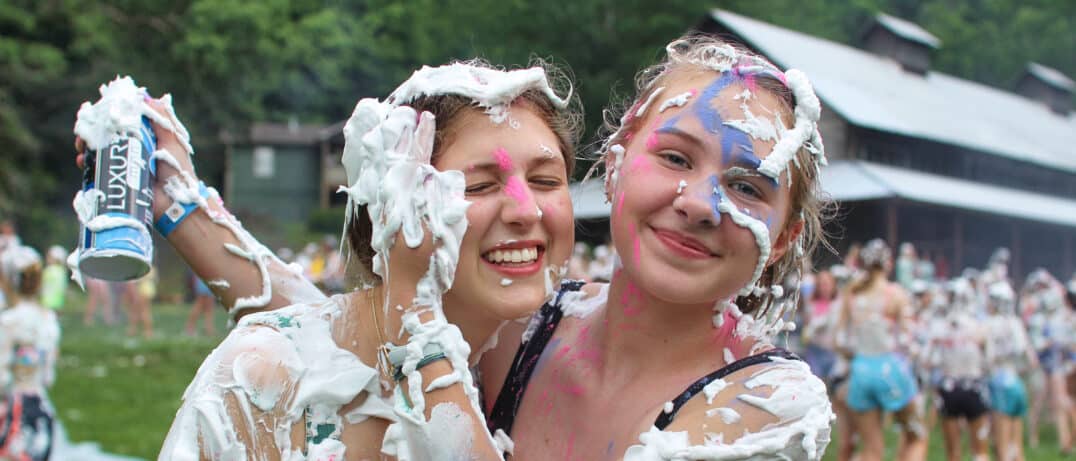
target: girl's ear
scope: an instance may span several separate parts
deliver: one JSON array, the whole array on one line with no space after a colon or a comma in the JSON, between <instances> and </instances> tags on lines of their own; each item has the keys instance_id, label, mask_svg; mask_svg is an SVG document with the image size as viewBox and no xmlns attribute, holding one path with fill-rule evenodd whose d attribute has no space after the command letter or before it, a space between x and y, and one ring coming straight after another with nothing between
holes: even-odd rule
<instances>
[{"instance_id":1,"label":"girl's ear","mask_svg":"<svg viewBox=\"0 0 1076 461\"><path fill-rule=\"evenodd\" d=\"M797 219L789 224L778 237L773 245L767 265L773 264L775 262L780 260L789 249L793 243L797 241L804 228L805 222L801 219Z\"/></svg>"}]
</instances>

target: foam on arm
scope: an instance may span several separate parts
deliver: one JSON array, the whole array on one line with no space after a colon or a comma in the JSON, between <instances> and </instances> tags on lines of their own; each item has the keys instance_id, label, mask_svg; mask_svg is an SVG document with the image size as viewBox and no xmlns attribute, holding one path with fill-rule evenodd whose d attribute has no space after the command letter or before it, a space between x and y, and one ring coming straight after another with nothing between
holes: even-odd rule
<instances>
[{"instance_id":1,"label":"foam on arm","mask_svg":"<svg viewBox=\"0 0 1076 461\"><path fill-rule=\"evenodd\" d=\"M630 461L689 460L766 460L775 459L820 460L830 439L830 425L834 418L824 384L812 375L804 362L777 359L768 363L746 368L727 377L731 383L712 396L699 394L684 406L664 431L653 427L639 436L639 443L628 448L623 459Z\"/></svg>"}]
</instances>

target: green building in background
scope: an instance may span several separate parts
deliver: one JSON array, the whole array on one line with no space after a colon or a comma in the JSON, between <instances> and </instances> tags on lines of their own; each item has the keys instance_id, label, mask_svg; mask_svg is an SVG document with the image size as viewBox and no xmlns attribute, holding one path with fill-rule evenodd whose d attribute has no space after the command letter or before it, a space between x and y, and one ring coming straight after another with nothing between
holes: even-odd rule
<instances>
[{"instance_id":1,"label":"green building in background","mask_svg":"<svg viewBox=\"0 0 1076 461\"><path fill-rule=\"evenodd\" d=\"M312 211L331 206L341 201L335 198L336 189L347 181L340 160L342 142L341 125L303 125L293 121L289 123L253 123L244 135L223 134L222 138L226 146L226 160L223 185L221 193L230 210L245 220L252 219L262 223L305 222Z\"/></svg>"}]
</instances>

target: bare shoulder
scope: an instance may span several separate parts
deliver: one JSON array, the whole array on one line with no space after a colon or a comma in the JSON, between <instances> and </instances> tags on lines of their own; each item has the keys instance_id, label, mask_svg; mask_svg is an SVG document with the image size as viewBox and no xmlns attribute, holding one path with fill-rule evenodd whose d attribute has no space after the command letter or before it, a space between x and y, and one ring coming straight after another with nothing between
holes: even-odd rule
<instances>
[{"instance_id":1,"label":"bare shoulder","mask_svg":"<svg viewBox=\"0 0 1076 461\"><path fill-rule=\"evenodd\" d=\"M662 431L654 427L640 435L640 444L629 448L625 460L659 460L672 459L713 460L766 458L808 460L820 460L830 437L830 424L834 418L824 384L812 374L803 361L773 357L770 361L747 367L710 383L682 407L670 425Z\"/></svg>"},{"instance_id":2,"label":"bare shoulder","mask_svg":"<svg viewBox=\"0 0 1076 461\"><path fill-rule=\"evenodd\" d=\"M344 425L339 410L362 394L364 390L377 389L377 372L352 353L338 347L333 339L334 320L339 318L332 299L313 305L299 305L245 316L237 326L203 363L183 397L183 402L167 438L162 453L200 453L214 459L230 454L249 456L271 453L293 453L303 448L304 423L315 424L320 435L324 430L329 437L306 442L308 450L329 444L339 451L337 440Z\"/></svg>"}]
</instances>

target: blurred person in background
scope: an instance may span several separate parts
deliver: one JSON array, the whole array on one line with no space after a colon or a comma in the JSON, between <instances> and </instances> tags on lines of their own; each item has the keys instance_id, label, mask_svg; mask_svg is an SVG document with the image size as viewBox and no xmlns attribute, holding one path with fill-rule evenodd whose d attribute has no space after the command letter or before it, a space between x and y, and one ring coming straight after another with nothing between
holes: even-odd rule
<instances>
[{"instance_id":1,"label":"blurred person in background","mask_svg":"<svg viewBox=\"0 0 1076 461\"><path fill-rule=\"evenodd\" d=\"M1073 312L1065 307L1064 288L1046 269L1039 268L1028 275L1021 293L1022 312L1028 313L1028 331L1031 341L1037 352L1044 383L1042 390L1034 388L1029 420L1030 437L1032 446L1036 446L1039 414L1047 399L1054 420L1062 453L1071 454L1073 446L1072 428L1076 425L1076 414L1066 381L1066 376L1072 364L1071 346L1076 333L1073 329Z\"/></svg>"},{"instance_id":2,"label":"blurred person in background","mask_svg":"<svg viewBox=\"0 0 1076 461\"><path fill-rule=\"evenodd\" d=\"M84 282L87 294L86 306L84 311L83 322L85 326L91 326L95 324L96 311L100 310L103 323L108 326L116 324L115 312L112 292L110 288L110 282L84 275Z\"/></svg>"},{"instance_id":3,"label":"blurred person in background","mask_svg":"<svg viewBox=\"0 0 1076 461\"><path fill-rule=\"evenodd\" d=\"M907 295L899 285L888 280L887 275L893 266L890 248L880 239L873 239L858 252L860 268L865 272L841 294L841 312L837 330L837 345L845 355L852 357L846 402L851 411L853 423L862 443L861 460L882 460L885 450L883 414L892 412L901 425L902 435L897 452L898 460L925 460L928 433L923 420L922 401L917 384L906 357L901 352L901 338L908 337L912 313Z\"/></svg>"},{"instance_id":4,"label":"blurred person in background","mask_svg":"<svg viewBox=\"0 0 1076 461\"><path fill-rule=\"evenodd\" d=\"M918 261L915 248L913 244L909 242L905 242L900 245L899 255L896 261L894 270L896 280L900 285L906 289L910 289L912 282L917 279L916 272Z\"/></svg>"},{"instance_id":5,"label":"blurred person in background","mask_svg":"<svg viewBox=\"0 0 1076 461\"><path fill-rule=\"evenodd\" d=\"M149 272L139 279L127 285L128 309L128 319L127 336L136 336L140 326L142 336L146 339L151 339L153 335L153 326L151 308L151 303L156 298L158 278L156 267L151 264Z\"/></svg>"},{"instance_id":6,"label":"blurred person in background","mask_svg":"<svg viewBox=\"0 0 1076 461\"><path fill-rule=\"evenodd\" d=\"M68 275L65 263L67 253L61 246L51 246L46 255L46 264L42 275L41 304L48 308L56 310L63 308L68 282Z\"/></svg>"},{"instance_id":7,"label":"blurred person in background","mask_svg":"<svg viewBox=\"0 0 1076 461\"><path fill-rule=\"evenodd\" d=\"M39 303L42 278L42 267L40 255L30 247L14 246L7 249L0 257L0 265L6 275L6 283L11 289L12 307L0 313L0 389L4 390L3 408L0 412L0 459L23 460L48 460L51 451L53 434L54 411L47 395L47 388L51 386L55 377L55 365L59 350L60 329L55 313Z\"/></svg>"},{"instance_id":8,"label":"blurred person in background","mask_svg":"<svg viewBox=\"0 0 1076 461\"><path fill-rule=\"evenodd\" d=\"M807 298L804 320L803 339L805 346L805 359L814 374L827 382L830 377L838 355L834 352L833 337L836 318L832 313L837 311L832 309L837 295L836 280L828 270L824 270L817 273L813 278L813 290Z\"/></svg>"},{"instance_id":9,"label":"blurred person in background","mask_svg":"<svg viewBox=\"0 0 1076 461\"><path fill-rule=\"evenodd\" d=\"M190 275L194 294L194 299L192 304L191 311L187 319L185 327L185 333L189 336L197 336L198 332L197 323L200 317L203 319L204 328L206 335L211 337L216 335L213 316L213 310L215 306L215 297L206 283L200 278L192 272Z\"/></svg>"},{"instance_id":10,"label":"blurred person in background","mask_svg":"<svg viewBox=\"0 0 1076 461\"><path fill-rule=\"evenodd\" d=\"M16 248L20 243L20 238L16 235L14 222L10 220L4 220L0 222L0 257L9 249ZM4 276L4 270L0 267L0 308L5 308L8 304L8 299L11 295L3 282Z\"/></svg>"},{"instance_id":11,"label":"blurred person in background","mask_svg":"<svg viewBox=\"0 0 1076 461\"><path fill-rule=\"evenodd\" d=\"M948 461L957 461L961 460L961 430L967 429L970 450L975 461L988 460L990 428L989 424L990 406L986 366L986 347L987 331L978 318L981 309L974 288L967 279L958 278L948 282L948 303L940 328L935 330L924 353L928 358L929 363L939 371L940 382L935 389L938 397L938 408L942 418L942 426Z\"/></svg>"},{"instance_id":12,"label":"blurred person in background","mask_svg":"<svg viewBox=\"0 0 1076 461\"><path fill-rule=\"evenodd\" d=\"M320 277L319 284L325 292L330 294L341 293L345 291L346 285L345 266L344 261L338 248L338 243L336 238L331 235L327 235L323 238L318 255L323 262L323 266Z\"/></svg>"},{"instance_id":13,"label":"blurred person in background","mask_svg":"<svg viewBox=\"0 0 1076 461\"><path fill-rule=\"evenodd\" d=\"M989 385L993 418L993 429L997 455L1001 461L1024 461L1022 417L1027 414L1028 404L1027 390L1021 377L1038 368L1038 360L1029 340L1023 323L1017 314L1015 294L1007 281L996 281L988 288L987 355L992 372Z\"/></svg>"},{"instance_id":14,"label":"blurred person in background","mask_svg":"<svg viewBox=\"0 0 1076 461\"><path fill-rule=\"evenodd\" d=\"M581 242L577 242L574 247L572 256L569 262L568 271L566 277L572 280L581 280L589 282L588 267L590 263L588 253L589 250L586 243Z\"/></svg>"}]
</instances>

